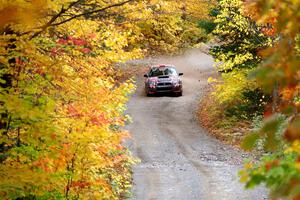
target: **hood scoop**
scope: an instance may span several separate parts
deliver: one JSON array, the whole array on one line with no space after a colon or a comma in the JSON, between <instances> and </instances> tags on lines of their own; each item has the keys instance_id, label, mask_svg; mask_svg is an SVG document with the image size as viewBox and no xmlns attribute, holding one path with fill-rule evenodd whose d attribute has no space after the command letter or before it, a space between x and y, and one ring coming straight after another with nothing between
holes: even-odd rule
<instances>
[{"instance_id":1,"label":"hood scoop","mask_svg":"<svg viewBox=\"0 0 300 200\"><path fill-rule=\"evenodd\" d=\"M161 76L157 77L160 79L161 78L169 78L169 76L167 75L163 75L165 76Z\"/></svg>"}]
</instances>

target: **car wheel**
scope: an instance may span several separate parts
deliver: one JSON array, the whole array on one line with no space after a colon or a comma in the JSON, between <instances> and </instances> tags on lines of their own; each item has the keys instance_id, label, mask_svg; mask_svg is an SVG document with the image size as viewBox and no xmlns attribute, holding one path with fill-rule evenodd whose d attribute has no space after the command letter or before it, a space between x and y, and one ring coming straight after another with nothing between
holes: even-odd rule
<instances>
[{"instance_id":1,"label":"car wheel","mask_svg":"<svg viewBox=\"0 0 300 200\"><path fill-rule=\"evenodd\" d=\"M177 98L178 97L182 96L182 91L177 93L176 94Z\"/></svg>"},{"instance_id":2,"label":"car wheel","mask_svg":"<svg viewBox=\"0 0 300 200\"><path fill-rule=\"evenodd\" d=\"M153 95L151 94L150 94L147 90L146 92L146 96L149 97Z\"/></svg>"}]
</instances>

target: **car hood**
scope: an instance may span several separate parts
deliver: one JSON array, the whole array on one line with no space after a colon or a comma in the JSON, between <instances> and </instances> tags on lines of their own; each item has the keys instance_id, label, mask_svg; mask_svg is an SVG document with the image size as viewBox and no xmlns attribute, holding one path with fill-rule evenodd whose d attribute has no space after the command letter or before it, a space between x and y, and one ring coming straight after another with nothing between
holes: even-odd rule
<instances>
[{"instance_id":1,"label":"car hood","mask_svg":"<svg viewBox=\"0 0 300 200\"><path fill-rule=\"evenodd\" d=\"M161 76L157 77L149 77L147 80L147 81L152 82L159 82L157 83L166 82L174 82L179 80L179 77L177 76Z\"/></svg>"}]
</instances>

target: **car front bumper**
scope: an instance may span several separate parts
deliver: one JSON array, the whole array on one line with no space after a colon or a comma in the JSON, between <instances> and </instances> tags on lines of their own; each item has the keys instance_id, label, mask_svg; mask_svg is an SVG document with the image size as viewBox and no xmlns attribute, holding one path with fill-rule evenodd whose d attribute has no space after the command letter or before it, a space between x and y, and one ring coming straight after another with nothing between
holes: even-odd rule
<instances>
[{"instance_id":1,"label":"car front bumper","mask_svg":"<svg viewBox=\"0 0 300 200\"><path fill-rule=\"evenodd\" d=\"M146 87L146 92L149 94L164 93L175 93L182 92L182 85L177 85L179 86L162 86L150 87Z\"/></svg>"}]
</instances>

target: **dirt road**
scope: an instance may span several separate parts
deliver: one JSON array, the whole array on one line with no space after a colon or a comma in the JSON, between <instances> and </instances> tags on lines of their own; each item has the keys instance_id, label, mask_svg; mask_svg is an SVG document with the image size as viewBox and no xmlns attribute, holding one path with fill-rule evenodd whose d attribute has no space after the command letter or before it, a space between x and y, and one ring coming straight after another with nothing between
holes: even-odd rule
<instances>
[{"instance_id":1,"label":"dirt road","mask_svg":"<svg viewBox=\"0 0 300 200\"><path fill-rule=\"evenodd\" d=\"M144 93L143 82L143 77L138 79L138 88L136 93L128 104L128 112L132 117L134 122L126 128L133 134L133 140L128 144L133 153L141 159L141 163L134 168L134 176L133 199L142 200L225 200L257 200L266 199L266 194L263 188L250 191L245 191L242 184L239 183L237 173L241 167L242 161L247 155L234 148L225 145L208 135L198 124L195 113L197 109L198 101L201 97L203 89L207 83L207 78L210 74L215 73L212 66L213 62L211 57L197 51L173 58L160 58L155 61L158 63L168 63L175 64L179 72L184 72L183 80L184 92L182 97L163 96L157 97L146 97Z\"/></svg>"}]
</instances>

